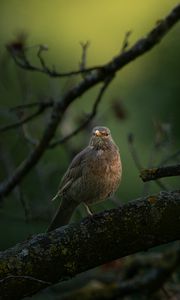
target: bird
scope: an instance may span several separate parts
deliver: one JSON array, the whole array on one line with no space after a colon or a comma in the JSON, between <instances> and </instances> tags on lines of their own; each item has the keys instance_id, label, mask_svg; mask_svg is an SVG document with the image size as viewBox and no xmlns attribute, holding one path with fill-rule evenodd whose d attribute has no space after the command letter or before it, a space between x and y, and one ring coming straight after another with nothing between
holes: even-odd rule
<instances>
[{"instance_id":1,"label":"bird","mask_svg":"<svg viewBox=\"0 0 180 300\"><path fill-rule=\"evenodd\" d=\"M122 177L122 165L118 146L114 142L109 128L102 126L98 126L93 128L90 140L88 146L85 148L75 156L61 180L58 191L53 200L59 197L61 198L61 202L47 230L47 232L51 231L57 228L68 224L74 211L79 204L83 203L87 211L88 215L92 216L92 213L89 207L89 205L106 200L108 198L116 192Z\"/></svg>"}]
</instances>

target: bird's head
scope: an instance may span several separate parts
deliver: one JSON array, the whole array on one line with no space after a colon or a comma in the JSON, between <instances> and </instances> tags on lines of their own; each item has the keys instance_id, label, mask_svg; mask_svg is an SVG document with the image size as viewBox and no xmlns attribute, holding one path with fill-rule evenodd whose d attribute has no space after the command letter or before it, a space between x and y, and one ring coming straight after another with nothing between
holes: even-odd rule
<instances>
[{"instance_id":1,"label":"bird's head","mask_svg":"<svg viewBox=\"0 0 180 300\"><path fill-rule=\"evenodd\" d=\"M93 136L97 138L106 139L110 137L111 137L111 133L109 129L110 128L104 127L95 127L94 129L93 127L92 134Z\"/></svg>"},{"instance_id":2,"label":"bird's head","mask_svg":"<svg viewBox=\"0 0 180 300\"><path fill-rule=\"evenodd\" d=\"M101 148L108 147L112 144L114 144L113 140L111 136L111 132L110 132L109 128L100 126L98 127L93 128L92 133L92 135L90 141L90 146L92 146L96 148Z\"/></svg>"}]
</instances>

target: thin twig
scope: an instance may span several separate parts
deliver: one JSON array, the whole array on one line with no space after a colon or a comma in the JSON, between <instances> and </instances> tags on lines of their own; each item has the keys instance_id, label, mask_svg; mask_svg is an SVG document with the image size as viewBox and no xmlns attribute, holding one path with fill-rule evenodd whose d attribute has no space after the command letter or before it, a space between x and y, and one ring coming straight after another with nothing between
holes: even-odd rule
<instances>
[{"instance_id":1,"label":"thin twig","mask_svg":"<svg viewBox=\"0 0 180 300\"><path fill-rule=\"evenodd\" d=\"M128 136L128 143L131 154L133 159L136 166L139 171L140 172L141 172L143 168L142 169L142 165L141 163L137 152L134 145L134 137L132 133L131 132ZM164 190L168 190L164 184L159 180L156 180L155 182L158 186ZM145 194L144 191L143 194Z\"/></svg>"},{"instance_id":2,"label":"thin twig","mask_svg":"<svg viewBox=\"0 0 180 300\"><path fill-rule=\"evenodd\" d=\"M124 51L128 48L129 44L129 38L132 33L132 31L130 30L126 32L123 42L122 46L121 53L126 52Z\"/></svg>"},{"instance_id":3,"label":"thin twig","mask_svg":"<svg viewBox=\"0 0 180 300\"><path fill-rule=\"evenodd\" d=\"M160 162L159 167L163 166L164 165L168 162L173 160L179 157L180 155L180 150L176 151L176 152L165 159L161 161L161 164Z\"/></svg>"},{"instance_id":4,"label":"thin twig","mask_svg":"<svg viewBox=\"0 0 180 300\"><path fill-rule=\"evenodd\" d=\"M88 117L82 124L69 134L62 138L55 141L56 142L51 143L49 147L52 148L53 148L58 145L62 144L66 142L71 138L75 136L77 134L82 130L86 128L86 127L92 120L96 115L97 114L98 106L101 100L103 95L113 78L112 76L111 78L105 81L95 101L91 112Z\"/></svg>"},{"instance_id":5,"label":"thin twig","mask_svg":"<svg viewBox=\"0 0 180 300\"><path fill-rule=\"evenodd\" d=\"M38 51L38 55L42 67L35 66L29 62L28 58L25 56L25 52L24 54L21 58L17 57L9 48L8 50L10 53L10 54L17 66L28 71L33 71L43 73L51 77L57 77L61 78L64 77L68 77L81 74L90 72L98 70L100 70L104 67L102 66L96 66L80 70L71 71L67 72L58 72L53 68L51 69L47 67L40 53L40 56Z\"/></svg>"},{"instance_id":6,"label":"thin twig","mask_svg":"<svg viewBox=\"0 0 180 300\"><path fill-rule=\"evenodd\" d=\"M82 48L82 55L80 65L79 63L80 70L84 70L86 68L87 54L88 47L90 46L90 42L88 41L85 43L81 42L80 44Z\"/></svg>"},{"instance_id":7,"label":"thin twig","mask_svg":"<svg viewBox=\"0 0 180 300\"><path fill-rule=\"evenodd\" d=\"M54 102L51 98L50 100L46 101L38 101L22 104L12 107L8 109L10 112L13 111L22 110L31 108L39 106L37 107L48 107L46 108L53 106Z\"/></svg>"},{"instance_id":8,"label":"thin twig","mask_svg":"<svg viewBox=\"0 0 180 300\"><path fill-rule=\"evenodd\" d=\"M162 285L161 289L163 293L166 298L167 299L171 300L172 295L171 295L167 289L163 286Z\"/></svg>"},{"instance_id":9,"label":"thin twig","mask_svg":"<svg viewBox=\"0 0 180 300\"><path fill-rule=\"evenodd\" d=\"M27 123L26 123L22 125L22 129L24 137L28 142L29 143L32 145L36 146L39 142L39 140L32 137L30 133L29 132L28 128L27 127Z\"/></svg>"},{"instance_id":10,"label":"thin twig","mask_svg":"<svg viewBox=\"0 0 180 300\"><path fill-rule=\"evenodd\" d=\"M39 107L37 111L29 115L28 116L21 119L16 122L0 127L0 132L5 132L12 129L16 129L16 128L21 126L26 123L33 120L35 118L44 112L48 107L52 106L52 104L48 103L44 104L46 103L41 102L39 105ZM16 109L17 111L17 106ZM30 105L32 105L31 103ZM15 109L14 107L13 109ZM27 108L27 105L26 106Z\"/></svg>"},{"instance_id":11,"label":"thin twig","mask_svg":"<svg viewBox=\"0 0 180 300\"><path fill-rule=\"evenodd\" d=\"M155 183L162 189L166 191L170 190L159 180L155 180Z\"/></svg>"},{"instance_id":12,"label":"thin twig","mask_svg":"<svg viewBox=\"0 0 180 300\"><path fill-rule=\"evenodd\" d=\"M46 48L42 45L40 45L38 50L37 55L40 61L42 68L47 74L51 73L50 69L47 67L45 62L42 56L42 52L45 51L49 50L47 49L49 48Z\"/></svg>"},{"instance_id":13,"label":"thin twig","mask_svg":"<svg viewBox=\"0 0 180 300\"><path fill-rule=\"evenodd\" d=\"M138 155L134 145L134 137L132 133L131 132L128 136L128 143L131 154L134 161L135 165L140 172L142 169L142 165L141 163Z\"/></svg>"},{"instance_id":14,"label":"thin twig","mask_svg":"<svg viewBox=\"0 0 180 300\"><path fill-rule=\"evenodd\" d=\"M25 196L22 191L21 189L19 192L19 195L20 201L24 211L25 221L28 222L31 218L31 213L29 204Z\"/></svg>"}]
</instances>

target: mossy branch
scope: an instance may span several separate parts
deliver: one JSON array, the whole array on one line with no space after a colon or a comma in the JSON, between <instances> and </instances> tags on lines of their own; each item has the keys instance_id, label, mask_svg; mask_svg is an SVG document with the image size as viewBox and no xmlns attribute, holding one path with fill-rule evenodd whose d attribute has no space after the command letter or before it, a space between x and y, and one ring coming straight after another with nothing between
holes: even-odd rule
<instances>
[{"instance_id":1,"label":"mossy branch","mask_svg":"<svg viewBox=\"0 0 180 300\"><path fill-rule=\"evenodd\" d=\"M144 182L154 180L165 177L178 176L180 176L180 164L175 165L168 166L157 168L145 169L141 171L140 176Z\"/></svg>"},{"instance_id":2,"label":"mossy branch","mask_svg":"<svg viewBox=\"0 0 180 300\"><path fill-rule=\"evenodd\" d=\"M65 226L47 234L39 234L19 244L12 248L0 253L0 283L1 299L20 299L27 295L31 295L48 286L55 283L72 277L82 272L112 260L135 253L140 251L144 251L152 247L180 239L180 189L179 191L165 192L135 200L121 207L96 214L91 218L85 218L79 223Z\"/></svg>"}]
</instances>

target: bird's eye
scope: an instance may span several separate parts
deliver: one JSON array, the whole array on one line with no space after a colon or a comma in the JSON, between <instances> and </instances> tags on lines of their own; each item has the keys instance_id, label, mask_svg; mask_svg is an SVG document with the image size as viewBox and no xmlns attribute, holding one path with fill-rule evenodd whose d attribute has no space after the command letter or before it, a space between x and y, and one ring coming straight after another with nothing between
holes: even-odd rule
<instances>
[{"instance_id":1,"label":"bird's eye","mask_svg":"<svg viewBox=\"0 0 180 300\"><path fill-rule=\"evenodd\" d=\"M104 137L105 136L108 136L109 135L108 132L103 132Z\"/></svg>"},{"instance_id":2,"label":"bird's eye","mask_svg":"<svg viewBox=\"0 0 180 300\"><path fill-rule=\"evenodd\" d=\"M105 136L103 137L108 136L109 136L109 133L106 131L101 131L97 129L98 130L93 131L92 135L93 133L93 136L100 137Z\"/></svg>"}]
</instances>

